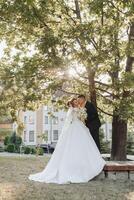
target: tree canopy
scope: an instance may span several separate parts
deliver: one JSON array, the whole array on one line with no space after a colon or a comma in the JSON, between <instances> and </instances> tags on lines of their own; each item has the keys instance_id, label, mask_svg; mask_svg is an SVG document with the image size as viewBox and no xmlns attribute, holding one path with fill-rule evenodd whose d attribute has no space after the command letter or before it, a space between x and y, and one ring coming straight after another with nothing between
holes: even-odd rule
<instances>
[{"instance_id":1,"label":"tree canopy","mask_svg":"<svg viewBox=\"0 0 134 200\"><path fill-rule=\"evenodd\" d=\"M91 100L101 113L105 113L111 117L115 116L117 121L122 120L126 123L133 120L134 112L134 76L133 72L134 52L134 3L132 0L128 1L121 0L117 1L111 0L108 1L104 0L96 1L98 0L68 0L70 1L60 0L8 0L0 2L0 22L1 26L0 37L1 41L6 41L5 53L1 60L0 65L1 94L0 99L0 111L4 113L7 108L15 121L16 119L16 110L34 109L41 103L50 98L57 90L61 91L65 94L74 94L83 93L87 94ZM73 75L69 72L75 72Z\"/></svg>"}]
</instances>

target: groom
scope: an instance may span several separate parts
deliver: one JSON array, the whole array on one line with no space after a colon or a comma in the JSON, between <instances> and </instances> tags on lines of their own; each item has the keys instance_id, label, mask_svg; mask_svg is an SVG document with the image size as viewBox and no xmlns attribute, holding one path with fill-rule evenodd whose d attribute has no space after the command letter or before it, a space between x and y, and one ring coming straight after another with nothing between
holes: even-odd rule
<instances>
[{"instance_id":1,"label":"groom","mask_svg":"<svg viewBox=\"0 0 134 200\"><path fill-rule=\"evenodd\" d=\"M83 95L79 95L78 98L78 102L81 107L85 107L87 112L87 118L85 122L86 122L86 125L90 132L99 150L100 150L100 146L99 133L99 129L101 125L101 123L99 119L97 111L93 104L91 102L87 101L85 96Z\"/></svg>"}]
</instances>

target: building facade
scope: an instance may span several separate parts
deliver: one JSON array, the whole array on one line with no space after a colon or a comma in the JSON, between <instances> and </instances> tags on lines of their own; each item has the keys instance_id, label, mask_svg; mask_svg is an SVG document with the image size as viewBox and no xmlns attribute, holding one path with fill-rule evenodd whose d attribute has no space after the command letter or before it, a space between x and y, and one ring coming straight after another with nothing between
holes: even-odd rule
<instances>
[{"instance_id":1,"label":"building facade","mask_svg":"<svg viewBox=\"0 0 134 200\"><path fill-rule=\"evenodd\" d=\"M112 139L112 124L110 122L106 121L101 127L102 131L103 129L104 137L104 141L111 141Z\"/></svg>"},{"instance_id":2,"label":"building facade","mask_svg":"<svg viewBox=\"0 0 134 200\"><path fill-rule=\"evenodd\" d=\"M52 144L55 146L59 138L64 122L66 116L66 112L63 110L55 110L55 108L47 106L42 106L36 111L30 111L22 112L21 115L21 119L23 122L25 126L25 128L23 132L23 143L26 145L33 145L35 146L39 144ZM103 129L104 136L104 140L107 141L111 141L112 129L111 123L107 122L106 123L102 125L101 129Z\"/></svg>"},{"instance_id":3,"label":"building facade","mask_svg":"<svg viewBox=\"0 0 134 200\"><path fill-rule=\"evenodd\" d=\"M23 141L25 145L29 145L48 144L54 144L54 146L57 142L63 126L66 114L67 113L63 110L60 110L58 111L51 107L47 106L42 106L36 111L27 111L22 113L21 116L23 122L25 126L23 133Z\"/></svg>"}]
</instances>

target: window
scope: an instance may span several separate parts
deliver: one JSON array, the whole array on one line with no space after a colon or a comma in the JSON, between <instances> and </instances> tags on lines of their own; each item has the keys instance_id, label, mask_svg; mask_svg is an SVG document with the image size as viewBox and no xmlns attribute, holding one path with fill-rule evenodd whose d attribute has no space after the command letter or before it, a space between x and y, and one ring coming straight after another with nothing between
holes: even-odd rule
<instances>
[{"instance_id":1,"label":"window","mask_svg":"<svg viewBox=\"0 0 134 200\"><path fill-rule=\"evenodd\" d=\"M48 116L45 116L45 124L48 124Z\"/></svg>"},{"instance_id":2,"label":"window","mask_svg":"<svg viewBox=\"0 0 134 200\"><path fill-rule=\"evenodd\" d=\"M26 125L27 121L27 116L24 116L24 122Z\"/></svg>"},{"instance_id":3,"label":"window","mask_svg":"<svg viewBox=\"0 0 134 200\"><path fill-rule=\"evenodd\" d=\"M29 131L29 142L34 142L34 131Z\"/></svg>"},{"instance_id":4,"label":"window","mask_svg":"<svg viewBox=\"0 0 134 200\"><path fill-rule=\"evenodd\" d=\"M56 124L54 125L58 124L58 117L54 117L53 120L53 124Z\"/></svg>"},{"instance_id":5,"label":"window","mask_svg":"<svg viewBox=\"0 0 134 200\"><path fill-rule=\"evenodd\" d=\"M31 114L31 116L29 116L29 122L30 124L34 124L34 118Z\"/></svg>"},{"instance_id":6,"label":"window","mask_svg":"<svg viewBox=\"0 0 134 200\"><path fill-rule=\"evenodd\" d=\"M26 142L26 131L24 131L24 142Z\"/></svg>"},{"instance_id":7,"label":"window","mask_svg":"<svg viewBox=\"0 0 134 200\"><path fill-rule=\"evenodd\" d=\"M58 130L53 130L53 140L58 140Z\"/></svg>"}]
</instances>

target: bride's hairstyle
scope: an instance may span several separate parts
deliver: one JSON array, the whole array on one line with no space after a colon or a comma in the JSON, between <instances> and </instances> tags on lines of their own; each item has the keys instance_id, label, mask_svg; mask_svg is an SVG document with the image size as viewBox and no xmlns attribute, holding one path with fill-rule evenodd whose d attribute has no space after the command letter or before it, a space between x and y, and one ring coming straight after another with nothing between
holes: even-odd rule
<instances>
[{"instance_id":1,"label":"bride's hairstyle","mask_svg":"<svg viewBox=\"0 0 134 200\"><path fill-rule=\"evenodd\" d=\"M74 106L74 100L78 100L76 98L72 98L71 100L67 102L67 105L69 108L70 104L73 108Z\"/></svg>"},{"instance_id":2,"label":"bride's hairstyle","mask_svg":"<svg viewBox=\"0 0 134 200\"><path fill-rule=\"evenodd\" d=\"M86 99L86 96L82 94L81 94L77 96L79 97L77 98L81 98Z\"/></svg>"}]
</instances>

